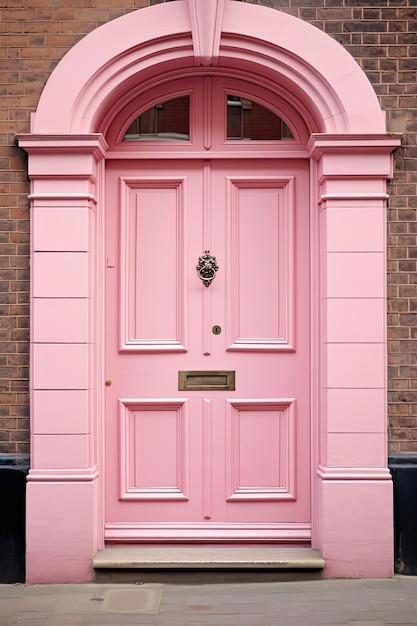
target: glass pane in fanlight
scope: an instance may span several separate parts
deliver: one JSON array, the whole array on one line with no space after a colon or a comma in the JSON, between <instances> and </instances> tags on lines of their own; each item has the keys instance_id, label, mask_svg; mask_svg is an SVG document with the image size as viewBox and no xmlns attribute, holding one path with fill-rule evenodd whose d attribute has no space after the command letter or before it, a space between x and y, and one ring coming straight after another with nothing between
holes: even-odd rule
<instances>
[{"instance_id":1,"label":"glass pane in fanlight","mask_svg":"<svg viewBox=\"0 0 417 626\"><path fill-rule=\"evenodd\" d=\"M123 138L123 141L188 141L190 138L190 122L189 118L190 108L190 96L185 96L161 103L148 109L134 120L129 126Z\"/></svg>"},{"instance_id":2,"label":"glass pane in fanlight","mask_svg":"<svg viewBox=\"0 0 417 626\"><path fill-rule=\"evenodd\" d=\"M293 133L286 123L278 116L270 110L264 107L258 103L239 96L227 95L227 140L277 141L285 140L289 141L294 139Z\"/></svg>"}]
</instances>

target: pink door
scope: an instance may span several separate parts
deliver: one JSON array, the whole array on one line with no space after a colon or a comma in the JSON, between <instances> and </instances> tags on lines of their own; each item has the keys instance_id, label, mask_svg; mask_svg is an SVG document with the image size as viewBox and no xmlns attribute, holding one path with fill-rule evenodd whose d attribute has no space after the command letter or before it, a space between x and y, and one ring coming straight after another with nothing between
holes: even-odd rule
<instances>
[{"instance_id":1,"label":"pink door","mask_svg":"<svg viewBox=\"0 0 417 626\"><path fill-rule=\"evenodd\" d=\"M106 539L110 541L296 541L310 540L310 459L309 368L308 163L304 160L240 159L222 158L215 160L120 160L107 163L107 292ZM208 285L204 284L205 271L195 269L207 250L207 274L215 276Z\"/></svg>"}]
</instances>

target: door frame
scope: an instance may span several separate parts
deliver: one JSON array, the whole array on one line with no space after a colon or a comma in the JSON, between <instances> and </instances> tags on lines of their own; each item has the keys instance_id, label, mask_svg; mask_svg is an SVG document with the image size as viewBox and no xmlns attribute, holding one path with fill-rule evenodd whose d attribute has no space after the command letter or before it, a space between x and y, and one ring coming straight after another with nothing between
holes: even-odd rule
<instances>
[{"instance_id":1,"label":"door frame","mask_svg":"<svg viewBox=\"0 0 417 626\"><path fill-rule=\"evenodd\" d=\"M304 152L311 165L311 241L312 501L313 547L321 551L326 561L325 577L390 577L393 571L392 520L392 485L387 463L386 425L385 239L386 181L392 174L392 152L400 143L400 138L386 133L384 117L374 92L364 73L343 47L316 28L282 12L256 5L228 0L178 0L133 12L97 28L73 47L60 62L45 86L29 133L18 137L20 146L28 152L32 230L31 446L32 455L27 494L27 583L92 581L92 558L104 545L103 490L103 402L105 390L103 305L104 277L104 158L112 156L105 136L118 111L143 91L178 76L218 73L262 84L298 110L310 133ZM355 511L351 520L345 511Z\"/></svg>"}]
</instances>

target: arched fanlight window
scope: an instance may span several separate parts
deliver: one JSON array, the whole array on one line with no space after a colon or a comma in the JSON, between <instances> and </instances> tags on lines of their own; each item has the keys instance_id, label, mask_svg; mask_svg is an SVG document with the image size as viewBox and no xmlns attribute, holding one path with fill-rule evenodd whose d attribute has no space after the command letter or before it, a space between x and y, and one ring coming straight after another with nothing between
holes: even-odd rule
<instances>
[{"instance_id":1,"label":"arched fanlight window","mask_svg":"<svg viewBox=\"0 0 417 626\"><path fill-rule=\"evenodd\" d=\"M271 111L258 103L242 97L233 95L227 95L227 140L236 140L269 141L294 140L293 134L289 127L281 118Z\"/></svg>"},{"instance_id":2,"label":"arched fanlight window","mask_svg":"<svg viewBox=\"0 0 417 626\"><path fill-rule=\"evenodd\" d=\"M228 95L226 111L226 140L261 141L289 141L294 140L294 136L290 128L278 115L255 101L237 95ZM190 141L190 97L188 95L162 102L148 109L135 119L129 126L122 141Z\"/></svg>"}]
</instances>

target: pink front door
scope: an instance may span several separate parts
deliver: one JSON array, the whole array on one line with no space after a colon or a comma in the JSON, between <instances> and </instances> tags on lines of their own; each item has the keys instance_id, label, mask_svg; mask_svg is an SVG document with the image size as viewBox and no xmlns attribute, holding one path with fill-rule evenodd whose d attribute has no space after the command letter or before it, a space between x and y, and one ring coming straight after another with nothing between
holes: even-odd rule
<instances>
[{"instance_id":1,"label":"pink front door","mask_svg":"<svg viewBox=\"0 0 417 626\"><path fill-rule=\"evenodd\" d=\"M108 541L308 541L310 536L310 451L308 162L301 159L233 159L229 157L212 160L195 159L138 161L134 159L107 162L106 224L107 292L106 537ZM196 268L205 251L215 257L218 268L211 283L206 287Z\"/></svg>"}]
</instances>

